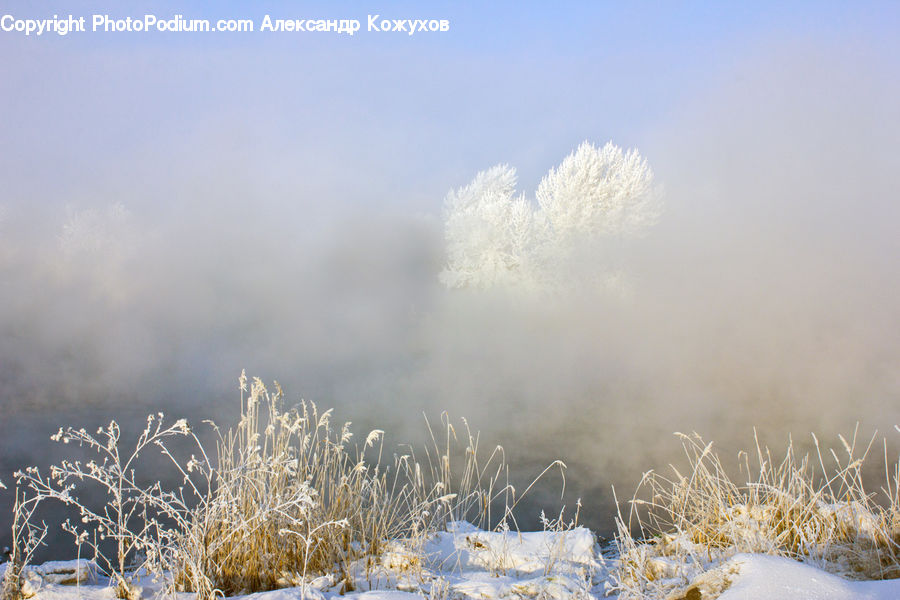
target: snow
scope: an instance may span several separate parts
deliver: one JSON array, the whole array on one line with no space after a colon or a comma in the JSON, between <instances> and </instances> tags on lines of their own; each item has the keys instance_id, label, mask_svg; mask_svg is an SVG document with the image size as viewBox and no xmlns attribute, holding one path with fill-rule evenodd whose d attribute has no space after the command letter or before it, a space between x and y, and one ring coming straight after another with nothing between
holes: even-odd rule
<instances>
[{"instance_id":1,"label":"snow","mask_svg":"<svg viewBox=\"0 0 900 600\"><path fill-rule=\"evenodd\" d=\"M577 527L568 530L524 533L509 531L483 531L466 522L448 523L447 531L436 533L411 549L409 543L397 542L383 555L379 569L365 568L361 564L357 574L358 588L379 589L391 587L422 594L430 597L477 598L488 600L539 598L562 600L587 594L600 582L597 575L604 568L592 533L587 528Z\"/></svg>"},{"instance_id":2,"label":"snow","mask_svg":"<svg viewBox=\"0 0 900 600\"><path fill-rule=\"evenodd\" d=\"M597 566L594 536L588 529L581 527L559 532L494 532L482 531L465 522L455 522L448 525L448 532L440 532L425 544L424 549L430 565L440 568L450 565L458 566L465 570L480 569L496 573L506 573L510 571L521 574L554 571L569 571L573 568Z\"/></svg>"},{"instance_id":3,"label":"snow","mask_svg":"<svg viewBox=\"0 0 900 600\"><path fill-rule=\"evenodd\" d=\"M371 591L347 594L342 597L352 600L425 600L424 596L420 594L400 591Z\"/></svg>"},{"instance_id":4,"label":"snow","mask_svg":"<svg viewBox=\"0 0 900 600\"><path fill-rule=\"evenodd\" d=\"M850 581L825 572L817 568L786 558L774 556L741 554L734 557L731 561L739 566L738 576L729 588L720 596L720 600L757 600L761 598L768 600L896 600L900 597L900 580L870 581Z\"/></svg>"},{"instance_id":5,"label":"snow","mask_svg":"<svg viewBox=\"0 0 900 600\"><path fill-rule=\"evenodd\" d=\"M305 590L295 587L235 597L235 600L390 600L462 599L495 600L598 600L603 597L604 583L611 565L604 562L591 531L581 527L560 531L521 533L510 531L488 532L463 522L456 522L410 549L410 542L398 541L376 564L361 562L354 566L355 590L347 592L330 577L320 577L311 581ZM872 581L852 581L833 575L813 566L785 558L758 554L738 554L692 580L691 586L701 590L704 600L716 596L707 590L725 590L719 598L723 600L890 600L900 599L900 580ZM94 574L92 562L58 561L27 568L28 591L39 600L114 600L114 589ZM153 598L161 588L149 580L144 580L143 598ZM178 594L180 600L188 600L193 594Z\"/></svg>"},{"instance_id":6,"label":"snow","mask_svg":"<svg viewBox=\"0 0 900 600\"><path fill-rule=\"evenodd\" d=\"M97 579L95 565L92 561L82 559L65 561L51 561L38 565L32 565L25 567L23 591L26 597L35 596L41 600L72 600L76 598L87 600L113 600L116 596L114 588L107 585L79 585L84 582ZM0 581L4 577L8 563L0 564Z\"/></svg>"}]
</instances>

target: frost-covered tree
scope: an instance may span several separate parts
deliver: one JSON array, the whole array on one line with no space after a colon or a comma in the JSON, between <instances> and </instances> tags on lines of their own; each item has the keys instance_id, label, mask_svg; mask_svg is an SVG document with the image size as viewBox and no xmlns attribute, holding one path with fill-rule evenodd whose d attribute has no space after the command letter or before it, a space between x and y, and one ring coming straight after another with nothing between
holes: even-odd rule
<instances>
[{"instance_id":1,"label":"frost-covered tree","mask_svg":"<svg viewBox=\"0 0 900 600\"><path fill-rule=\"evenodd\" d=\"M59 245L65 257L70 260L79 257L86 257L96 261L96 257L122 254L129 249L130 240L133 235L131 228L131 213L120 203L113 203L103 210L93 209L76 210L73 206L67 206L67 219L59 236Z\"/></svg>"},{"instance_id":2,"label":"frost-covered tree","mask_svg":"<svg viewBox=\"0 0 900 600\"><path fill-rule=\"evenodd\" d=\"M446 201L445 225L449 266L441 275L442 281L449 287L486 287L498 282L513 282L521 278L526 269L527 255L533 242L533 213L530 205L523 196L515 197L516 174L514 169L504 164L478 173L470 184L448 194Z\"/></svg>"},{"instance_id":3,"label":"frost-covered tree","mask_svg":"<svg viewBox=\"0 0 900 600\"><path fill-rule=\"evenodd\" d=\"M608 237L639 235L656 222L660 214L659 194L653 182L653 174L646 160L635 150L625 151L611 143L598 147L585 142L543 178L537 190L537 207L523 196L515 196L516 174L513 168L502 165L480 172L470 184L448 194L445 206L445 229L448 263L440 278L449 287L488 287L499 284L521 284L540 287L556 281L558 272L566 267L577 247Z\"/></svg>"},{"instance_id":4,"label":"frost-covered tree","mask_svg":"<svg viewBox=\"0 0 900 600\"><path fill-rule=\"evenodd\" d=\"M635 150L624 151L610 142L601 148L584 142L557 167L551 169L539 184L536 195L540 214L557 238L573 235L633 235L642 233L659 219L660 208L653 184L653 174L646 160Z\"/></svg>"},{"instance_id":5,"label":"frost-covered tree","mask_svg":"<svg viewBox=\"0 0 900 600\"><path fill-rule=\"evenodd\" d=\"M145 238L145 233L139 229L131 213L120 203L114 203L104 208L89 208L78 210L70 206L66 208L67 218L58 237L59 276L71 280L78 280L87 287L114 302L121 302L134 292L133 261L138 258L140 245Z\"/></svg>"}]
</instances>

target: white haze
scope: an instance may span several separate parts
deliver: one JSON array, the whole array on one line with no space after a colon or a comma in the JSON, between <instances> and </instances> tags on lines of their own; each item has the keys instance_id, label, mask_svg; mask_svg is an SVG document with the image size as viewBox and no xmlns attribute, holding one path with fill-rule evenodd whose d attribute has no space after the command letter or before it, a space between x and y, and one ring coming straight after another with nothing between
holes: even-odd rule
<instances>
[{"instance_id":1,"label":"white haze","mask_svg":"<svg viewBox=\"0 0 900 600\"><path fill-rule=\"evenodd\" d=\"M237 414L236 380L241 370L283 383L293 401L304 397L338 409L338 417L389 430L392 442L424 440L422 413L466 416L487 442L504 444L521 481L557 457L568 463L569 502L581 494L589 525L609 529L610 483L629 493L643 470L663 467L679 454L673 431L697 431L729 450L749 445L753 426L776 445L814 430L826 439L859 423L864 433L900 422L900 209L900 110L897 77L864 54L848 57L797 44L736 65L730 77L708 88L642 148L666 193L660 224L639 240L613 240L593 250L627 274L628 295L582 290L551 298L499 290L476 292L443 289L437 279L444 262L439 197L411 211L407 200L366 208L294 181L255 186L256 176L242 168L242 151L230 150L220 159L198 157L195 175L189 162L175 165L162 153L149 153L137 173L156 173L154 183L125 195L133 182L101 167L98 183L69 198L62 182L16 185L0 201L0 479L26 464L47 462L57 451L45 440L60 424L90 425L153 410L226 422ZM474 174L441 182L445 191L466 184ZM550 481L538 497L548 498L557 481ZM365 190L342 179L337 189ZM582 139L558 150L559 160Z\"/></svg>"}]
</instances>

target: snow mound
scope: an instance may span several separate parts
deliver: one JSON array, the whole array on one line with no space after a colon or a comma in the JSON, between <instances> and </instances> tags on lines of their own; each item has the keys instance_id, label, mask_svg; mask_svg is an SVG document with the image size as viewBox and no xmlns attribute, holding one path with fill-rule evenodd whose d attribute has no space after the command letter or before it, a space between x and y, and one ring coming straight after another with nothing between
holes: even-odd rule
<instances>
[{"instance_id":1,"label":"snow mound","mask_svg":"<svg viewBox=\"0 0 900 600\"><path fill-rule=\"evenodd\" d=\"M739 554L728 562L739 567L739 572L732 584L718 599L723 600L758 600L762 598L769 600L895 600L900 598L900 580L864 581L850 581L811 566L783 557L753 554Z\"/></svg>"},{"instance_id":2,"label":"snow mound","mask_svg":"<svg viewBox=\"0 0 900 600\"><path fill-rule=\"evenodd\" d=\"M423 540L396 540L384 554L376 568L362 560L355 572L356 589L374 590L395 589L421 594L428 598L459 600L474 598L482 600L527 599L567 600L574 598L588 598L598 583L603 567L593 533L584 527L525 533L507 530L484 531L467 522L451 522L446 531L438 532Z\"/></svg>"},{"instance_id":3,"label":"snow mound","mask_svg":"<svg viewBox=\"0 0 900 600\"><path fill-rule=\"evenodd\" d=\"M582 526L563 531L528 532L524 533L509 531L483 531L466 522L453 522L448 525L446 532L439 532L425 543L424 550L429 566L443 570L454 567L463 570L485 570L495 574L521 574L570 572L584 568L597 568L594 535Z\"/></svg>"}]
</instances>

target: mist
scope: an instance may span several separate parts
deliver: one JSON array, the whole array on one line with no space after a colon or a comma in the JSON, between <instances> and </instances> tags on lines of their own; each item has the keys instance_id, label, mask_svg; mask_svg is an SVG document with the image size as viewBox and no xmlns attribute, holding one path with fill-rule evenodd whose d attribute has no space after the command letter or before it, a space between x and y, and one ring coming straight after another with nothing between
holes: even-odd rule
<instances>
[{"instance_id":1,"label":"mist","mask_svg":"<svg viewBox=\"0 0 900 600\"><path fill-rule=\"evenodd\" d=\"M514 290L446 290L437 280L444 263L441 197L476 174L425 179L416 171L400 190L430 199L367 204L348 196L367 197L362 183L339 183L331 192L299 175L261 186L258 170L265 166L244 149L208 140L208 153L192 162L185 150L176 161L154 144L142 153L140 172L159 174L133 194L134 172L102 169L102 178L81 177L71 186L39 180L36 166L0 202L0 480L27 464L45 465L61 455L48 438L61 425L96 426L115 418L141 424L148 411L228 424L238 416L237 378L241 371L283 384L290 402L311 399L364 431L374 426L388 431L390 444L426 441L423 415L464 417L488 444L503 444L517 481L526 483L555 458L566 462L566 504L581 496L585 523L604 533L611 528L611 485L628 497L643 471L679 460L680 445L671 433L696 431L731 453L753 444L753 427L776 448L814 432L826 440L854 429L890 435L900 407L900 266L900 112L896 74L864 49L850 56L812 43L784 45L747 56L717 80L699 86L694 100L645 138L642 149L664 190L664 211L658 225L638 240L610 239L586 251L583 264L608 264L624 274L623 291L574 285L563 294ZM536 490L534 505L559 501L559 477L552 476ZM558 161L582 139L551 140ZM551 163L522 177L527 195ZM2 510L0 530L8 530L9 511ZM382 178L374 189L381 195L391 188Z\"/></svg>"}]
</instances>

